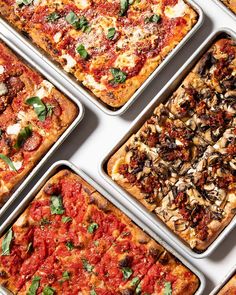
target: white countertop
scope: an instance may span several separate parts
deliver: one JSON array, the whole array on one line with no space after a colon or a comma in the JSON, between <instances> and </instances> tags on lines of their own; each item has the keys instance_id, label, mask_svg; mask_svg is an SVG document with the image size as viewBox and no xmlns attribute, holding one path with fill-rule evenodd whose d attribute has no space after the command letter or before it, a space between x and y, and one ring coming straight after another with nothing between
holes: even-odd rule
<instances>
[{"instance_id":1,"label":"white countertop","mask_svg":"<svg viewBox=\"0 0 236 295\"><path fill-rule=\"evenodd\" d=\"M85 98L80 97L81 102L86 106L84 119L81 123L58 150L47 164L43 168L36 178L20 197L22 198L29 189L40 177L52 163L58 160L66 159L71 161L85 172L112 194L118 194L115 190L102 179L98 172L98 166L101 160L122 137L131 123L147 104L158 92L186 60L192 54L211 32L220 27L236 28L236 18L234 20L211 0L195 0L202 8L205 14L205 19L203 25L197 33L193 36L168 65L164 68L156 79L155 79L125 114L119 117L111 117L103 113ZM236 230L234 229L227 238L215 251L209 258L202 259L198 260L187 256L187 259L201 271L206 277L207 283L207 287L203 295L209 294L216 284L218 284L236 263ZM15 38L0 27L0 31L16 42ZM25 52L29 54L36 60L36 56L25 47ZM69 89L72 88L63 80L64 85ZM77 94L71 90L75 95Z\"/></svg>"}]
</instances>

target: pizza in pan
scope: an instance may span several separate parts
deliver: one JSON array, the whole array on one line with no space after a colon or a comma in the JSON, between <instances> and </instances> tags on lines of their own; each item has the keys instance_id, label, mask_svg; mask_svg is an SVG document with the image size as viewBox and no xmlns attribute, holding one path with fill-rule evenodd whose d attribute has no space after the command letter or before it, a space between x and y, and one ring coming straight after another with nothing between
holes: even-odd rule
<instances>
[{"instance_id":1,"label":"pizza in pan","mask_svg":"<svg viewBox=\"0 0 236 295\"><path fill-rule=\"evenodd\" d=\"M234 40L223 38L216 41L187 76L165 105L160 104L149 118L136 133L132 135L114 155L109 159L107 167L108 173L120 186L137 199L147 208L152 211L193 249L198 252L204 251L208 247L231 220L235 214L236 202L236 143L235 139L236 115L236 49Z\"/></svg>"},{"instance_id":2,"label":"pizza in pan","mask_svg":"<svg viewBox=\"0 0 236 295\"><path fill-rule=\"evenodd\" d=\"M68 170L61 170L54 175L43 187L24 212L0 240L1 251L0 262L0 284L15 294L83 294L87 295L142 294L194 294L198 288L200 282L196 276L170 253L134 224L130 219L103 197L79 176Z\"/></svg>"},{"instance_id":3,"label":"pizza in pan","mask_svg":"<svg viewBox=\"0 0 236 295\"><path fill-rule=\"evenodd\" d=\"M226 6L236 14L236 1L234 0L221 0Z\"/></svg>"},{"instance_id":4,"label":"pizza in pan","mask_svg":"<svg viewBox=\"0 0 236 295\"><path fill-rule=\"evenodd\" d=\"M4 43L0 41L0 207L13 190L32 169L41 158L75 119L78 113L77 107L61 93L48 81L17 58L9 48Z\"/></svg>"},{"instance_id":5,"label":"pizza in pan","mask_svg":"<svg viewBox=\"0 0 236 295\"><path fill-rule=\"evenodd\" d=\"M0 0L1 7L0 14L22 32L27 33L29 37L53 59L63 67L65 71L70 73L98 98L110 107L117 108L125 104L134 93L172 50L187 34L197 22L198 15L185 0L157 0L153 1L147 0L136 1L120 0L111 1L95 0L76 1L66 0L49 0L45 1L35 0Z\"/></svg>"},{"instance_id":6,"label":"pizza in pan","mask_svg":"<svg viewBox=\"0 0 236 295\"><path fill-rule=\"evenodd\" d=\"M224 286L217 294L220 295L228 295L235 294L236 292L236 275L234 275Z\"/></svg>"}]
</instances>

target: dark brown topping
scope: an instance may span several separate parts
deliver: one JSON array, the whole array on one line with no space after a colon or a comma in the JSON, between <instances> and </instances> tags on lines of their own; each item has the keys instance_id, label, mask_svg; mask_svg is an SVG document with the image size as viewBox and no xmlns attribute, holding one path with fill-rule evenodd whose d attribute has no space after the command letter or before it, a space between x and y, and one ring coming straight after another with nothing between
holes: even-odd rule
<instances>
[{"instance_id":1,"label":"dark brown topping","mask_svg":"<svg viewBox=\"0 0 236 295\"><path fill-rule=\"evenodd\" d=\"M121 268L126 267L130 267L132 263L132 257L128 256L126 256L121 260L119 262L119 267Z\"/></svg>"},{"instance_id":2,"label":"dark brown topping","mask_svg":"<svg viewBox=\"0 0 236 295\"><path fill-rule=\"evenodd\" d=\"M44 193L46 193L48 195L59 195L61 192L61 188L60 184L55 184L49 183L45 185L44 189Z\"/></svg>"}]
</instances>

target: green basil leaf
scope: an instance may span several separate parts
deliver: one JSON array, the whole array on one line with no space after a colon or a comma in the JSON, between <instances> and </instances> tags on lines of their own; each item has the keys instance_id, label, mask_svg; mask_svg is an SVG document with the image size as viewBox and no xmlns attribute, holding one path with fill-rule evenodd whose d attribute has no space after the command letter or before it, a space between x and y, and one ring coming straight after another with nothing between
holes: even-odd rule
<instances>
[{"instance_id":1,"label":"green basil leaf","mask_svg":"<svg viewBox=\"0 0 236 295\"><path fill-rule=\"evenodd\" d=\"M37 293L37 291L40 285L40 282L41 278L37 276L35 276L32 281L31 285L27 293L27 295L36 295Z\"/></svg>"},{"instance_id":2,"label":"green basil leaf","mask_svg":"<svg viewBox=\"0 0 236 295\"><path fill-rule=\"evenodd\" d=\"M86 59L90 58L89 57L89 55L85 48L83 44L80 44L76 49L76 51L80 54L81 58Z\"/></svg>"},{"instance_id":3,"label":"green basil leaf","mask_svg":"<svg viewBox=\"0 0 236 295\"><path fill-rule=\"evenodd\" d=\"M140 282L135 291L135 294L140 295L142 291L141 284Z\"/></svg>"},{"instance_id":4,"label":"green basil leaf","mask_svg":"<svg viewBox=\"0 0 236 295\"><path fill-rule=\"evenodd\" d=\"M172 295L172 287L170 282L166 282L165 284L164 295Z\"/></svg>"},{"instance_id":5,"label":"green basil leaf","mask_svg":"<svg viewBox=\"0 0 236 295\"><path fill-rule=\"evenodd\" d=\"M60 16L57 12L53 12L47 16L46 19L47 22L54 22L60 18Z\"/></svg>"},{"instance_id":6,"label":"green basil leaf","mask_svg":"<svg viewBox=\"0 0 236 295\"><path fill-rule=\"evenodd\" d=\"M95 230L98 229L99 225L96 223L91 223L88 227L88 232L92 234L92 232L93 234Z\"/></svg>"},{"instance_id":7,"label":"green basil leaf","mask_svg":"<svg viewBox=\"0 0 236 295\"><path fill-rule=\"evenodd\" d=\"M63 205L62 198L59 194L59 196L52 195L54 196L51 196L51 202L50 206L51 214L54 215L60 215L64 214L65 210Z\"/></svg>"},{"instance_id":8,"label":"green basil leaf","mask_svg":"<svg viewBox=\"0 0 236 295\"><path fill-rule=\"evenodd\" d=\"M33 1L34 0L17 0L16 2L18 6L22 7L22 6L26 5L26 6L31 4Z\"/></svg>"},{"instance_id":9,"label":"green basil leaf","mask_svg":"<svg viewBox=\"0 0 236 295\"><path fill-rule=\"evenodd\" d=\"M131 268L127 267L123 267L121 270L123 274L123 279L125 280L129 279L132 274L133 274L133 270Z\"/></svg>"},{"instance_id":10,"label":"green basil leaf","mask_svg":"<svg viewBox=\"0 0 236 295\"><path fill-rule=\"evenodd\" d=\"M148 23L158 23L160 20L160 16L156 14L154 14L150 17L145 18L145 22Z\"/></svg>"},{"instance_id":11,"label":"green basil leaf","mask_svg":"<svg viewBox=\"0 0 236 295\"><path fill-rule=\"evenodd\" d=\"M62 276L64 280L70 280L70 273L68 271L64 271L66 272L63 272Z\"/></svg>"},{"instance_id":12,"label":"green basil leaf","mask_svg":"<svg viewBox=\"0 0 236 295\"><path fill-rule=\"evenodd\" d=\"M96 291L95 290L91 290L90 293L90 295L97 295Z\"/></svg>"},{"instance_id":13,"label":"green basil leaf","mask_svg":"<svg viewBox=\"0 0 236 295\"><path fill-rule=\"evenodd\" d=\"M28 125L19 132L16 142L14 146L14 148L19 149L20 149L25 142L32 134L32 126L30 125Z\"/></svg>"},{"instance_id":14,"label":"green basil leaf","mask_svg":"<svg viewBox=\"0 0 236 295\"><path fill-rule=\"evenodd\" d=\"M52 295L56 292L55 291L52 287L48 286L45 286L43 290L42 295Z\"/></svg>"},{"instance_id":15,"label":"green basil leaf","mask_svg":"<svg viewBox=\"0 0 236 295\"><path fill-rule=\"evenodd\" d=\"M129 5L129 0L120 0L120 16L124 16L126 13L128 9Z\"/></svg>"},{"instance_id":16,"label":"green basil leaf","mask_svg":"<svg viewBox=\"0 0 236 295\"><path fill-rule=\"evenodd\" d=\"M108 31L107 37L110 41L111 40L114 38L116 31L116 29L114 28L109 28Z\"/></svg>"},{"instance_id":17,"label":"green basil leaf","mask_svg":"<svg viewBox=\"0 0 236 295\"><path fill-rule=\"evenodd\" d=\"M127 77L126 73L122 72L120 69L116 68L111 68L110 70L113 76L113 80L110 81L111 84L120 84L125 82Z\"/></svg>"},{"instance_id":18,"label":"green basil leaf","mask_svg":"<svg viewBox=\"0 0 236 295\"><path fill-rule=\"evenodd\" d=\"M66 246L69 251L71 251L75 248L72 242L71 241L67 241L69 242L66 242Z\"/></svg>"},{"instance_id":19,"label":"green basil leaf","mask_svg":"<svg viewBox=\"0 0 236 295\"><path fill-rule=\"evenodd\" d=\"M78 16L72 11L70 11L66 16L66 21L70 24L72 25L79 20Z\"/></svg>"},{"instance_id":20,"label":"green basil leaf","mask_svg":"<svg viewBox=\"0 0 236 295\"><path fill-rule=\"evenodd\" d=\"M92 265L91 266L87 260L82 258L83 267L87 272L91 273L92 272L94 267Z\"/></svg>"},{"instance_id":21,"label":"green basil leaf","mask_svg":"<svg viewBox=\"0 0 236 295\"><path fill-rule=\"evenodd\" d=\"M71 222L72 220L72 218L71 217L63 216L62 218L62 222L66 224L67 223Z\"/></svg>"},{"instance_id":22,"label":"green basil leaf","mask_svg":"<svg viewBox=\"0 0 236 295\"><path fill-rule=\"evenodd\" d=\"M10 248L13 237L13 232L11 227L5 235L2 243L2 256L9 256L10 254Z\"/></svg>"},{"instance_id":23,"label":"green basil leaf","mask_svg":"<svg viewBox=\"0 0 236 295\"><path fill-rule=\"evenodd\" d=\"M14 165L12 161L6 156L4 154L0 154L0 159L2 159L13 171L17 171L17 170Z\"/></svg>"},{"instance_id":24,"label":"green basil leaf","mask_svg":"<svg viewBox=\"0 0 236 295\"><path fill-rule=\"evenodd\" d=\"M134 277L131 281L130 285L133 286L135 286L139 284L140 282L140 281L139 277Z\"/></svg>"},{"instance_id":25,"label":"green basil leaf","mask_svg":"<svg viewBox=\"0 0 236 295\"><path fill-rule=\"evenodd\" d=\"M49 112L48 108L42 101L39 97L32 97L26 100L26 104L33 106L34 110L37 115L39 120L44 122Z\"/></svg>"},{"instance_id":26,"label":"green basil leaf","mask_svg":"<svg viewBox=\"0 0 236 295\"><path fill-rule=\"evenodd\" d=\"M81 30L84 32L86 32L88 30L89 26L88 20L83 16L79 17L72 11L70 11L66 16L66 21L70 24L76 29Z\"/></svg>"}]
</instances>

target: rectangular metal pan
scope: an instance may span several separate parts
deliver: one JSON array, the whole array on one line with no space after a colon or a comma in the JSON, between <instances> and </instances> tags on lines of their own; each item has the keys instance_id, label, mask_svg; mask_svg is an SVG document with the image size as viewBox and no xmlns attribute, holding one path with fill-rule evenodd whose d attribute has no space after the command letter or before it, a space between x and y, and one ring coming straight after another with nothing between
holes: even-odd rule
<instances>
[{"instance_id":1,"label":"rectangular metal pan","mask_svg":"<svg viewBox=\"0 0 236 295\"><path fill-rule=\"evenodd\" d=\"M199 29L203 22L203 11L195 2L191 0L186 1L195 9L198 14L198 20L194 27L190 31L181 41L167 56L142 85L133 95L121 108L117 109L113 109L94 96L89 90L76 80L74 76L65 72L58 64L51 59L49 55L48 55L38 47L31 42L27 37L13 28L14 27L0 17L0 22L6 29L12 33L23 43L33 51L60 75L74 87L76 91L78 91L80 96L82 94L92 102L100 109L105 113L109 115L120 115L124 113L150 83L160 72L168 63L187 41L193 36L195 32ZM20 43L17 44L20 46Z\"/></svg>"},{"instance_id":2,"label":"rectangular metal pan","mask_svg":"<svg viewBox=\"0 0 236 295\"><path fill-rule=\"evenodd\" d=\"M57 80L33 62L30 57L21 52L19 48L13 45L14 44L0 33L0 39L24 62L39 73L49 81L69 99L74 102L78 109L78 115L72 123L52 146L48 151L36 165L32 171L26 177L12 193L9 199L0 210L0 218L13 202L32 179L34 176L41 168L47 161L49 158L62 143L78 124L82 120L84 113L84 108L80 101L75 97L66 89L61 84L57 82Z\"/></svg>"},{"instance_id":3,"label":"rectangular metal pan","mask_svg":"<svg viewBox=\"0 0 236 295\"><path fill-rule=\"evenodd\" d=\"M207 250L200 254L195 252L176 235L160 220L153 214L148 211L144 206L122 188L108 176L106 169L106 164L109 159L128 139L132 134L136 132L151 115L156 107L161 103L167 101L180 84L196 63L219 36L226 35L236 39L236 33L226 28L222 28L212 33L204 42L195 53L180 69L140 114L135 120L127 132L123 137L104 158L99 166L99 171L102 177L122 195L122 197L117 196L122 203L124 200L126 206L129 205L131 211L134 210L139 210L143 218L148 219L148 226L152 228L159 236L162 231L162 237L171 241L173 245L177 245L182 249L183 253L187 253L195 258L203 258L209 256L215 249L225 238L228 234L236 225L236 215L231 222L221 233L217 238L207 249Z\"/></svg>"},{"instance_id":4,"label":"rectangular metal pan","mask_svg":"<svg viewBox=\"0 0 236 295\"><path fill-rule=\"evenodd\" d=\"M229 272L220 284L216 286L213 290L209 295L217 295L218 293L225 285L231 278L236 272L236 264L233 269Z\"/></svg>"},{"instance_id":5,"label":"rectangular metal pan","mask_svg":"<svg viewBox=\"0 0 236 295\"><path fill-rule=\"evenodd\" d=\"M219 0L213 0L217 5L227 13L235 20L236 20L236 16L233 11L230 10L224 3Z\"/></svg>"},{"instance_id":6,"label":"rectangular metal pan","mask_svg":"<svg viewBox=\"0 0 236 295\"><path fill-rule=\"evenodd\" d=\"M23 212L39 191L47 181L49 179L56 173L62 169L69 169L81 177L93 187L102 195L123 212L133 221L145 232L146 232L155 240L172 254L176 257L188 268L198 277L200 282L199 287L195 295L203 294L204 289L206 284L205 279L202 273L198 271L195 267L188 263L186 259L181 256L175 251L167 244L161 239L149 228L143 223L135 213L131 212L124 206L116 200L86 174L68 161L58 161L52 165L52 166L36 184L32 190L27 194L22 203L18 205L10 215L0 227L0 236L2 236L6 231L14 222L19 215ZM0 294L4 291L0 286ZM9 294L9 292L2 294Z\"/></svg>"}]
</instances>

